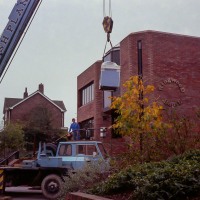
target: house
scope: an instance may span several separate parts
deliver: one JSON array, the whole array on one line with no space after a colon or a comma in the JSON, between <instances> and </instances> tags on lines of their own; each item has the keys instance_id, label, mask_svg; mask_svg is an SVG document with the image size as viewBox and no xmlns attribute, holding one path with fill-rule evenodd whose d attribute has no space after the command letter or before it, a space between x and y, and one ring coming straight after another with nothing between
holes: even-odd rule
<instances>
[{"instance_id":1,"label":"house","mask_svg":"<svg viewBox=\"0 0 200 200\"><path fill-rule=\"evenodd\" d=\"M101 138L100 131L102 127L110 127L115 117L109 106L111 102L109 96L123 94L124 90L122 85L130 76L137 75L142 73L144 82L155 86L155 98L159 98L163 108L167 110L176 108L180 110L183 115L186 114L188 115L194 113L196 109L200 108L200 37L196 37L148 30L129 34L129 35L122 40L119 45L110 50L104 57L104 61L112 61L121 66L120 81L120 88L113 93L109 91L105 91L99 90L99 81L102 61L97 61L78 76L77 81L78 86L77 91L78 95L77 99L78 103L77 108L77 119L82 129L87 128L94 130L92 134L95 139L101 140L105 143L112 153L116 152L121 150L121 145L125 142L125 138L118 137L112 130L108 130L106 138Z\"/></svg>"},{"instance_id":2,"label":"house","mask_svg":"<svg viewBox=\"0 0 200 200\"><path fill-rule=\"evenodd\" d=\"M63 101L53 100L47 97L44 93L44 86L41 82L41 84L39 84L38 90L33 93L29 95L28 96L27 88L25 88L25 92L24 93L23 98L5 98L3 111L4 117L4 124L11 123L20 122L24 124L28 123L29 120L30 122L30 117L34 115L39 117L40 116L41 118L41 114L48 115L51 125L52 128L59 129L63 127L64 127L64 115L66 111L65 105L64 105Z\"/></svg>"}]
</instances>

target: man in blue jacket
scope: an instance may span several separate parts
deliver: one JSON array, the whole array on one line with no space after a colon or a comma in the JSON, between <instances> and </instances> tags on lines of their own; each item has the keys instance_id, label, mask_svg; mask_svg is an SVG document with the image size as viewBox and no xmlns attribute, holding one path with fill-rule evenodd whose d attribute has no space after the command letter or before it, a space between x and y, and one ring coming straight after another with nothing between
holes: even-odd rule
<instances>
[{"instance_id":1,"label":"man in blue jacket","mask_svg":"<svg viewBox=\"0 0 200 200\"><path fill-rule=\"evenodd\" d=\"M80 134L79 133L80 129L79 125L75 120L75 118L72 118L72 122L70 126L69 132L72 132L73 138L73 140L80 140Z\"/></svg>"}]
</instances>

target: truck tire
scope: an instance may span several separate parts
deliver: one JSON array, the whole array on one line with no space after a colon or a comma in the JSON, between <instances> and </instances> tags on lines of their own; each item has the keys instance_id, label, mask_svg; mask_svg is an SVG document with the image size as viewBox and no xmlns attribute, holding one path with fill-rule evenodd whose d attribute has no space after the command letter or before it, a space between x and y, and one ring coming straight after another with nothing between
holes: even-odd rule
<instances>
[{"instance_id":1,"label":"truck tire","mask_svg":"<svg viewBox=\"0 0 200 200\"><path fill-rule=\"evenodd\" d=\"M54 199L54 200L60 196L61 192L62 179L57 175L53 174L51 174L47 176L43 179L41 186L42 192L44 196L48 199Z\"/></svg>"}]
</instances>

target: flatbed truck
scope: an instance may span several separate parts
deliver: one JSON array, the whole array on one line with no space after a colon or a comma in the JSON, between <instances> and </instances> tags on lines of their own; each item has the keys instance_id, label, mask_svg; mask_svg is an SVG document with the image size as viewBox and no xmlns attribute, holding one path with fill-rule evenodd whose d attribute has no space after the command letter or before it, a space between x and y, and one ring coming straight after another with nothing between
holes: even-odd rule
<instances>
[{"instance_id":1,"label":"flatbed truck","mask_svg":"<svg viewBox=\"0 0 200 200\"><path fill-rule=\"evenodd\" d=\"M43 195L48 199L55 199L60 196L61 188L62 184L64 184L64 177L67 176L69 171L71 170L75 171L81 169L89 163L94 163L99 164L99 159L103 163L108 166L109 162L107 154L104 148L102 143L98 141L68 141L64 142L60 142L57 146L53 144L40 144L37 154L37 158L33 159L16 159L11 162L7 165L0 165L0 177L2 188L2 193L4 193L6 187L21 186L26 186L37 187L41 188Z\"/></svg>"}]
</instances>

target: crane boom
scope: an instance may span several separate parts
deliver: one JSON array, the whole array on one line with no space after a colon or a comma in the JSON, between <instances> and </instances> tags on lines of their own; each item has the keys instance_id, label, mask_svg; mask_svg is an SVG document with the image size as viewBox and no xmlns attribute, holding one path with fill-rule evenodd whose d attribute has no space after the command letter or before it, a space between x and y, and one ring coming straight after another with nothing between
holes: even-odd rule
<instances>
[{"instance_id":1,"label":"crane boom","mask_svg":"<svg viewBox=\"0 0 200 200\"><path fill-rule=\"evenodd\" d=\"M42 0L18 0L14 7L13 8L8 18L9 20L0 38L0 79L1 77L5 71L6 67L14 53L17 48L16 47L20 44L20 40L22 40L24 35L25 35L26 31L30 24L31 20L34 16Z\"/></svg>"}]
</instances>

